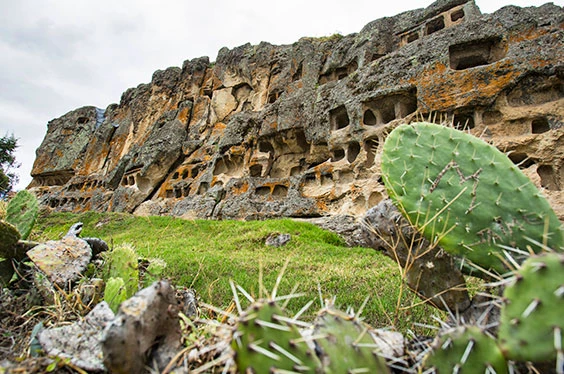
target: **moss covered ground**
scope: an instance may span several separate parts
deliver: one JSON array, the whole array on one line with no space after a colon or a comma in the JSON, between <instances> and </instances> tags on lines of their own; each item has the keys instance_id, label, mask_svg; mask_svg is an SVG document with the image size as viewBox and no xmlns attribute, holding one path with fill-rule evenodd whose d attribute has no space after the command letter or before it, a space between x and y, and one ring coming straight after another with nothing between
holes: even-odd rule
<instances>
[{"instance_id":1,"label":"moss covered ground","mask_svg":"<svg viewBox=\"0 0 564 374\"><path fill-rule=\"evenodd\" d=\"M233 280L255 298L262 296L259 278L267 290L272 290L283 265L288 264L278 290L278 295L299 293L304 295L289 302L288 309L296 312L311 299L316 301L303 318L311 319L320 307L321 299L336 297L336 304L344 309L351 307L356 310L369 298L362 314L367 322L376 327L394 327L403 332L413 327L413 321L428 323L435 309L420 305L420 300L403 287L397 264L381 253L369 248L347 247L342 239L335 234L321 229L311 224L287 219L245 222L233 221L186 220L169 217L138 217L124 214L87 212L82 214L58 213L41 217L35 227L32 239L40 241L61 238L73 223L80 221L84 223L83 237L89 236L103 238L111 247L125 243L133 244L140 256L163 259L167 264L166 276L176 285L193 288L203 302L225 309L232 303L233 297L229 282ZM271 234L291 234L291 241L283 247L270 247L264 243Z\"/></svg>"}]
</instances>

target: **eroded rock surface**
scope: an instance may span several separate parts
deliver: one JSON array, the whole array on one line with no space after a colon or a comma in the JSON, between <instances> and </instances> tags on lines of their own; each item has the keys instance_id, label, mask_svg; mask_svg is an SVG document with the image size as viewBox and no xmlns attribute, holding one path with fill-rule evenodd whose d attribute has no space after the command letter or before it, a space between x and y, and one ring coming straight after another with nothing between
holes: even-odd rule
<instances>
[{"instance_id":1,"label":"eroded rock surface","mask_svg":"<svg viewBox=\"0 0 564 374\"><path fill-rule=\"evenodd\" d=\"M91 312L82 320L66 326L42 330L38 335L39 341L46 354L70 359L70 362L82 369L89 371L99 372L105 370L101 343L104 328L115 318L114 314L106 302L102 302L93 308Z\"/></svg>"},{"instance_id":2,"label":"eroded rock surface","mask_svg":"<svg viewBox=\"0 0 564 374\"><path fill-rule=\"evenodd\" d=\"M552 4L529 8L505 7L493 14L483 15L472 1L440 0L428 7L373 21L356 34L318 38L303 38L291 45L276 46L266 43L221 49L215 63L204 57L187 61L181 66L155 72L151 82L126 90L119 104L112 104L103 111L93 107L80 108L50 122L33 167L31 189L41 196L40 203L60 211L124 211L142 214L167 214L189 218L317 217L343 214L358 217L387 197L380 176L380 151L387 134L398 124L422 116L450 122L490 141L506 153L541 187L560 216L564 219L564 10Z\"/></svg>"},{"instance_id":3,"label":"eroded rock surface","mask_svg":"<svg viewBox=\"0 0 564 374\"><path fill-rule=\"evenodd\" d=\"M39 270L44 273L51 282L59 286L63 286L68 282L72 282L79 279L89 263L92 257L92 251L87 242L75 236L67 236L57 241L48 241L38 245L26 253L30 259Z\"/></svg>"},{"instance_id":4,"label":"eroded rock surface","mask_svg":"<svg viewBox=\"0 0 564 374\"><path fill-rule=\"evenodd\" d=\"M150 364L156 364L161 371L177 352L181 346L180 326L178 320L178 314L180 307L175 298L175 290L167 281L159 281L137 293L131 298L121 303L117 316L105 328L101 342L105 366L111 373L142 373L150 350L153 349L152 355L149 359Z\"/></svg>"}]
</instances>

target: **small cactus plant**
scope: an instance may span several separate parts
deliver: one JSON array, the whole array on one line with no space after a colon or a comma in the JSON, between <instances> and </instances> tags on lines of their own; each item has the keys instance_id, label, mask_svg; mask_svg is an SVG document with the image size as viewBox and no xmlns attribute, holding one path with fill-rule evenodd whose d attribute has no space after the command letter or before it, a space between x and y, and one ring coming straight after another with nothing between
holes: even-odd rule
<instances>
[{"instance_id":1,"label":"small cactus plant","mask_svg":"<svg viewBox=\"0 0 564 374\"><path fill-rule=\"evenodd\" d=\"M106 281L104 293L104 300L109 304L111 309L116 312L122 302L131 297L139 290L139 281L138 258L134 248L130 245L125 244L117 247L110 251L105 253L106 261L104 268L104 273L103 277Z\"/></svg>"},{"instance_id":2,"label":"small cactus plant","mask_svg":"<svg viewBox=\"0 0 564 374\"><path fill-rule=\"evenodd\" d=\"M120 304L124 301L128 299L125 286L125 282L122 278L118 278L110 277L106 282L104 293L104 299L108 304L111 310L115 313L118 311Z\"/></svg>"},{"instance_id":3,"label":"small cactus plant","mask_svg":"<svg viewBox=\"0 0 564 374\"><path fill-rule=\"evenodd\" d=\"M429 123L416 123L409 125L401 125L391 132L384 145L382 159L383 179L389 195L399 209L433 244L437 243L450 253L466 259L481 268L502 274L512 269L500 244L525 251L532 246L537 253L545 245L561 252L564 244L564 231L556 215L546 200L534 185L505 155L489 144L467 133L443 126ZM521 256L517 252L512 255L517 262L522 262L527 255ZM530 239L543 244L534 246Z\"/></svg>"}]
</instances>

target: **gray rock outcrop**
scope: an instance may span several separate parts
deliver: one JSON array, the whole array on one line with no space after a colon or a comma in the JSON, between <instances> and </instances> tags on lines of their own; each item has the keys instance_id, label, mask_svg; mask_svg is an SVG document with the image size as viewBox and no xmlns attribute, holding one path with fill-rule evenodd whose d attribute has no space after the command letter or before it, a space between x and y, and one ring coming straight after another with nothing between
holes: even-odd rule
<instances>
[{"instance_id":1,"label":"gray rock outcrop","mask_svg":"<svg viewBox=\"0 0 564 374\"><path fill-rule=\"evenodd\" d=\"M508 6L492 14L482 14L472 0L439 0L429 7L370 22L357 34L319 38L303 38L293 44L277 46L266 43L221 49L214 64L204 57L187 61L181 66L155 72L151 82L125 91L119 104L109 105L103 113L92 106L78 109L50 122L32 171L33 180L29 188L38 194L43 205L59 211L123 211L141 214L167 214L189 218L215 218L320 217L336 215L360 216L387 196L380 178L380 153L387 134L398 124L423 117L450 122L486 139L507 153L544 192L556 211L564 219L564 10L553 4L527 8Z\"/></svg>"}]
</instances>

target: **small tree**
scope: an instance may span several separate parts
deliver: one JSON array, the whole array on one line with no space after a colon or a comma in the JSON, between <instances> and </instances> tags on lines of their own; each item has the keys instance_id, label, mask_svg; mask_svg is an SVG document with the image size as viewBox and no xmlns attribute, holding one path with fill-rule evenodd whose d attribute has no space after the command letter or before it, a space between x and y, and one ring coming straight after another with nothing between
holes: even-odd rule
<instances>
[{"instance_id":1,"label":"small tree","mask_svg":"<svg viewBox=\"0 0 564 374\"><path fill-rule=\"evenodd\" d=\"M2 199L13 189L14 185L18 182L19 178L12 170L18 168L20 165L16 163L14 153L17 147L17 140L12 133L12 135L6 135L0 138L0 199Z\"/></svg>"}]
</instances>

